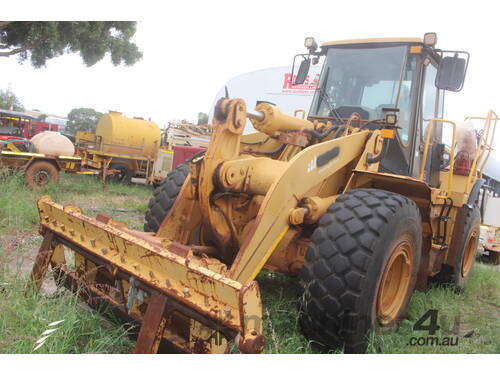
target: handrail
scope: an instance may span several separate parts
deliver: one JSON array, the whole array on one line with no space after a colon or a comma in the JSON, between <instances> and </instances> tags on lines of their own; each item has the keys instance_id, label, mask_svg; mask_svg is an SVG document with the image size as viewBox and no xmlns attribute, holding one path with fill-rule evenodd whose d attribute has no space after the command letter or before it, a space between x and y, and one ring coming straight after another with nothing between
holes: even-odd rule
<instances>
[{"instance_id":1,"label":"handrail","mask_svg":"<svg viewBox=\"0 0 500 375\"><path fill-rule=\"evenodd\" d=\"M305 119L305 115L306 113L304 109L298 109L294 111L294 117L299 117L297 116L300 112L302 115L302 119Z\"/></svg>"},{"instance_id":2,"label":"handrail","mask_svg":"<svg viewBox=\"0 0 500 375\"><path fill-rule=\"evenodd\" d=\"M475 151L471 167L467 178L467 182L465 191L469 192L475 176L481 176L493 149L492 145L495 138L496 126L500 118L493 110L489 110L487 117L468 116L463 121L474 120L485 120L482 133ZM430 142L430 136L435 122L450 123L453 127L452 145L450 149L450 165L448 177L448 183L446 191L446 195L439 195L436 197L444 199L449 198L451 194L450 190L453 180L453 174L455 159L456 137L456 126L455 122L437 118L430 120L426 132L426 137L424 145L424 152L419 177L422 181L424 179L425 167L427 160L428 150Z\"/></svg>"},{"instance_id":3,"label":"handrail","mask_svg":"<svg viewBox=\"0 0 500 375\"><path fill-rule=\"evenodd\" d=\"M447 123L452 125L453 131L452 140L452 144L450 152L450 171L448 177L448 183L446 191L446 195L438 195L437 198L446 199L450 197L450 189L452 185L453 177L453 170L455 159L456 135L456 126L455 122L438 118L434 118L429 121L426 132L426 138L424 146L424 153L421 166L419 177L420 181L424 179L424 174L430 140L430 135L433 128L435 122Z\"/></svg>"},{"instance_id":4,"label":"handrail","mask_svg":"<svg viewBox=\"0 0 500 375\"><path fill-rule=\"evenodd\" d=\"M466 187L466 191L469 191L474 176L477 175L481 176L493 149L492 147L495 135L497 122L500 118L493 110L489 110L487 117L482 117L470 116L465 118L465 121L470 120L484 120L485 122L478 146L474 155L473 162L471 168L471 172L469 175ZM485 153L487 151L486 157L482 160ZM493 129L491 129L492 121L493 123ZM478 171L478 166L480 163L479 172ZM491 131L491 137L489 136Z\"/></svg>"}]
</instances>

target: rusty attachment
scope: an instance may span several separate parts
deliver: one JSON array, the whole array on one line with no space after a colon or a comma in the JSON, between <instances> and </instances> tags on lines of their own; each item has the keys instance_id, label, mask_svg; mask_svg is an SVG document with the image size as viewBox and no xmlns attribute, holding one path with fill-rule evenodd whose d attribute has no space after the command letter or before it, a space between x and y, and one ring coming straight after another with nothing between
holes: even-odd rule
<instances>
[{"instance_id":1,"label":"rusty attachment","mask_svg":"<svg viewBox=\"0 0 500 375\"><path fill-rule=\"evenodd\" d=\"M265 336L262 334L258 334L258 331L252 330L247 338L241 337L240 338L238 347L241 352L245 354L257 354L261 353L264 349L265 345Z\"/></svg>"}]
</instances>

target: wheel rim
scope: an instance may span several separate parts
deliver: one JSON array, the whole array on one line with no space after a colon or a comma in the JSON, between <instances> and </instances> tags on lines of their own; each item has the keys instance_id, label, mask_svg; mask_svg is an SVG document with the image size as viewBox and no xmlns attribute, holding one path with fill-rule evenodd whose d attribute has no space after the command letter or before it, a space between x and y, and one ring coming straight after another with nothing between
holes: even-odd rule
<instances>
[{"instance_id":1,"label":"wheel rim","mask_svg":"<svg viewBox=\"0 0 500 375\"><path fill-rule=\"evenodd\" d=\"M119 171L113 175L112 180L113 181L117 183L121 183L125 181L127 176L127 171L121 168L114 168ZM111 169L113 169L112 167Z\"/></svg>"},{"instance_id":2,"label":"wheel rim","mask_svg":"<svg viewBox=\"0 0 500 375\"><path fill-rule=\"evenodd\" d=\"M34 181L37 186L42 186L47 184L50 180L50 173L44 170L41 170L37 172L34 177Z\"/></svg>"},{"instance_id":3,"label":"wheel rim","mask_svg":"<svg viewBox=\"0 0 500 375\"><path fill-rule=\"evenodd\" d=\"M385 325L389 324L395 320L404 305L410 284L412 269L412 245L408 238L404 238L396 244L388 261L381 279L377 300L377 319L381 325Z\"/></svg>"},{"instance_id":4,"label":"wheel rim","mask_svg":"<svg viewBox=\"0 0 500 375\"><path fill-rule=\"evenodd\" d=\"M121 170L120 172L116 174L116 181L118 182L122 182L124 179L124 174Z\"/></svg>"},{"instance_id":5,"label":"wheel rim","mask_svg":"<svg viewBox=\"0 0 500 375\"><path fill-rule=\"evenodd\" d=\"M461 272L462 273L462 277L466 277L470 272L474 261L478 243L477 231L473 230L469 238L465 249Z\"/></svg>"}]
</instances>

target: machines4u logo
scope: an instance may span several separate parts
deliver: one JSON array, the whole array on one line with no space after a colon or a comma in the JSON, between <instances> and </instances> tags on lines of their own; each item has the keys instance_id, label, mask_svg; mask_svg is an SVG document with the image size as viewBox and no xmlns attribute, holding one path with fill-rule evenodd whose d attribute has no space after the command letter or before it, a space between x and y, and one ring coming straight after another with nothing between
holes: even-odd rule
<instances>
[{"instance_id":1,"label":"machines4u logo","mask_svg":"<svg viewBox=\"0 0 500 375\"><path fill-rule=\"evenodd\" d=\"M455 346L459 344L459 339L458 335L460 330L460 315L454 316L452 324L449 318L443 314L439 315L441 319L438 320L438 310L432 308L422 315L414 324L413 331L418 332L427 332L427 335L419 336L414 336L410 338L407 345L414 346ZM451 335L438 335L439 330L445 334L453 334ZM473 333L471 332L463 336L468 337Z\"/></svg>"},{"instance_id":2,"label":"machines4u logo","mask_svg":"<svg viewBox=\"0 0 500 375\"><path fill-rule=\"evenodd\" d=\"M285 73L283 82L282 91L284 93L296 93L313 94L317 86L319 78L319 73L314 75L314 78L309 74L303 84L297 85L291 85L296 76L294 74L293 78L291 73Z\"/></svg>"}]
</instances>

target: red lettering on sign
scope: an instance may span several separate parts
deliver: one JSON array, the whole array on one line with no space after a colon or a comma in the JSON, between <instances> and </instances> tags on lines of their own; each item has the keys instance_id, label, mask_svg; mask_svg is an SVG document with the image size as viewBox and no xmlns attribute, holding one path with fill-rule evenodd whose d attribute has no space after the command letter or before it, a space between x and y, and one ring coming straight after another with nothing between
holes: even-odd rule
<instances>
[{"instance_id":1,"label":"red lettering on sign","mask_svg":"<svg viewBox=\"0 0 500 375\"><path fill-rule=\"evenodd\" d=\"M308 75L305 80L303 84L296 85L292 85L292 82L296 79L296 75L293 76L289 73L285 73L283 83L283 92L290 92L290 90L297 92L314 92L316 88L318 82L319 74L317 74L312 82L310 82L310 76Z\"/></svg>"}]
</instances>

